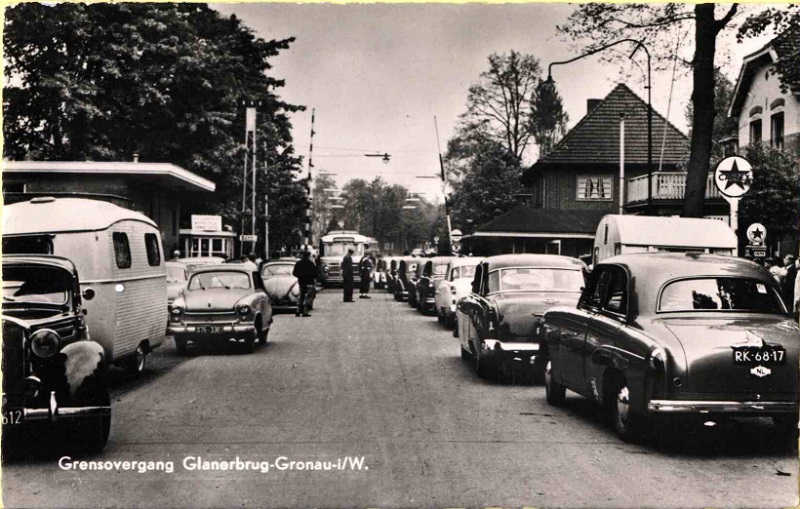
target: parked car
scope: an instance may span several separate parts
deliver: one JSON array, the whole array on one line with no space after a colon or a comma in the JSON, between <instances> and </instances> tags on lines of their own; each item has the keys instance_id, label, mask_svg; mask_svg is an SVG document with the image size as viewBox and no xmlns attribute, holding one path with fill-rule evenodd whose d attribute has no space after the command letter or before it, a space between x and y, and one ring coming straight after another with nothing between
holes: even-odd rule
<instances>
[{"instance_id":1,"label":"parked car","mask_svg":"<svg viewBox=\"0 0 800 509\"><path fill-rule=\"evenodd\" d=\"M425 314L436 312L435 301L435 296L436 286L446 277L448 262L454 258L451 256L441 256L429 259L424 263L421 275L416 284L416 289L417 295L416 299L419 311Z\"/></svg>"},{"instance_id":2,"label":"parked car","mask_svg":"<svg viewBox=\"0 0 800 509\"><path fill-rule=\"evenodd\" d=\"M777 283L767 270L743 259L728 256L695 254L651 254L615 256L595 266L577 306L552 308L544 316L544 328L550 357L545 376L547 402L560 406L568 389L606 406L617 434L625 441L639 439L651 419L667 415L712 420L722 416L770 416L780 430L796 435L798 402L798 352L800 348L800 330L783 305Z\"/></svg>"},{"instance_id":3,"label":"parked car","mask_svg":"<svg viewBox=\"0 0 800 509\"><path fill-rule=\"evenodd\" d=\"M373 278L373 284L375 289L384 289L387 283L387 279L388 263L386 258L382 256L378 256L375 264L375 268Z\"/></svg>"},{"instance_id":4,"label":"parked car","mask_svg":"<svg viewBox=\"0 0 800 509\"><path fill-rule=\"evenodd\" d=\"M414 308L419 308L419 302L417 296L417 284L423 273L425 264L427 260L423 258L416 258L415 269L413 272L408 270L406 275L408 282L408 304Z\"/></svg>"},{"instance_id":5,"label":"parked car","mask_svg":"<svg viewBox=\"0 0 800 509\"><path fill-rule=\"evenodd\" d=\"M386 257L386 267L385 271L386 277L386 289L388 293L394 294L397 275L398 257Z\"/></svg>"},{"instance_id":6,"label":"parked car","mask_svg":"<svg viewBox=\"0 0 800 509\"><path fill-rule=\"evenodd\" d=\"M451 328L455 326L456 308L457 301L462 297L469 294L476 267L481 259L476 257L461 257L451 259L447 266L446 277L436 286L434 299L437 316L440 322Z\"/></svg>"},{"instance_id":7,"label":"parked car","mask_svg":"<svg viewBox=\"0 0 800 509\"><path fill-rule=\"evenodd\" d=\"M53 254L71 259L81 276L84 306L88 312L86 320L94 340L104 347L106 360L122 366L133 378L145 370L146 356L164 342L167 322L167 282L160 231L154 221L142 214L104 201L74 198L57 198L44 196L4 207L3 254Z\"/></svg>"},{"instance_id":8,"label":"parked car","mask_svg":"<svg viewBox=\"0 0 800 509\"><path fill-rule=\"evenodd\" d=\"M25 432L36 432L30 438L40 447L49 437L41 433L59 437L56 443L96 453L105 447L109 435L111 416L111 406L107 386L107 366L103 346L89 339L82 303L78 274L73 263L65 258L54 256L26 256L4 255L2 263L3 294L2 315L2 370L3 380L2 429L4 454L8 452L7 446L22 445ZM46 423L50 428L30 428L33 422Z\"/></svg>"},{"instance_id":9,"label":"parked car","mask_svg":"<svg viewBox=\"0 0 800 509\"><path fill-rule=\"evenodd\" d=\"M300 290L297 278L293 274L294 267L297 260L293 258L283 259L271 261L263 265L261 273L267 295L273 310L283 309L286 310L296 310L300 294Z\"/></svg>"},{"instance_id":10,"label":"parked car","mask_svg":"<svg viewBox=\"0 0 800 509\"><path fill-rule=\"evenodd\" d=\"M165 263L167 282L167 297L168 305L172 303L186 286L188 279L189 271L186 265L180 262L170 261Z\"/></svg>"},{"instance_id":11,"label":"parked car","mask_svg":"<svg viewBox=\"0 0 800 509\"><path fill-rule=\"evenodd\" d=\"M225 258L213 256L199 256L197 257L191 257L181 258L175 261L177 261L184 264L190 272L194 270L199 267L207 265L216 265L221 264L226 262Z\"/></svg>"},{"instance_id":12,"label":"parked car","mask_svg":"<svg viewBox=\"0 0 800 509\"><path fill-rule=\"evenodd\" d=\"M199 267L191 274L187 287L169 308L170 316L168 331L175 339L176 347L179 352L185 352L188 342L199 344L217 344L226 343L233 339L243 344L246 352L252 352L256 341L266 344L272 320L272 309L259 271L250 271L244 264L224 264Z\"/></svg>"},{"instance_id":13,"label":"parked car","mask_svg":"<svg viewBox=\"0 0 800 509\"><path fill-rule=\"evenodd\" d=\"M525 376L544 369L546 354L541 348L540 335L536 334L537 325L546 310L552 306L577 303L585 282L585 265L577 259L558 255L513 254L493 256L482 260L476 268L470 294L458 301L456 309L462 359L473 359L478 376L485 377L501 372L507 375L511 374L517 362Z\"/></svg>"},{"instance_id":14,"label":"parked car","mask_svg":"<svg viewBox=\"0 0 800 509\"><path fill-rule=\"evenodd\" d=\"M417 268L420 259L411 257L404 257L399 259L395 284L395 290L394 294L395 300L401 301L407 301L410 297L414 282L413 282Z\"/></svg>"}]
</instances>

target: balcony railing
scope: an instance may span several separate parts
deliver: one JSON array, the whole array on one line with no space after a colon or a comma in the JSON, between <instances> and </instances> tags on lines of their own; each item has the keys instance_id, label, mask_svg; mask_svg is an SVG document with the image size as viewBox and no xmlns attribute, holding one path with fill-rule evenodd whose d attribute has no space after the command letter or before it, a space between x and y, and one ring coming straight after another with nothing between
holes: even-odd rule
<instances>
[{"instance_id":1,"label":"balcony railing","mask_svg":"<svg viewBox=\"0 0 800 509\"><path fill-rule=\"evenodd\" d=\"M656 172L652 174L652 200L683 200L686 189L686 179L687 173L683 172ZM628 179L627 186L627 204L646 202L648 198L647 186L648 182L648 176L645 175ZM713 173L709 173L707 177L705 198L722 198L713 180Z\"/></svg>"}]
</instances>

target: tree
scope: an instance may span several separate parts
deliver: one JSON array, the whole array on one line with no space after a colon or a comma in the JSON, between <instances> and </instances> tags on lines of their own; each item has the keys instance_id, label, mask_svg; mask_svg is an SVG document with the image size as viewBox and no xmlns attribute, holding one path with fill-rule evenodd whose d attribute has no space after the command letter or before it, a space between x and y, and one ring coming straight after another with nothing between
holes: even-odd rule
<instances>
[{"instance_id":1,"label":"tree","mask_svg":"<svg viewBox=\"0 0 800 509\"><path fill-rule=\"evenodd\" d=\"M800 230L800 218L798 208L800 201L800 167L796 159L781 151L761 145L754 145L747 148L746 157L753 167L753 180L750 190L743 197L740 204L740 224L745 226L757 221L764 224L769 233L769 238L772 242L789 237L796 238Z\"/></svg>"},{"instance_id":2,"label":"tree","mask_svg":"<svg viewBox=\"0 0 800 509\"><path fill-rule=\"evenodd\" d=\"M241 209L244 101L258 103L259 174L258 209L264 211L264 194L269 194L275 242L281 242L282 231L301 225L302 217L293 204L302 205L303 188L294 182L293 174L301 162L294 154L288 114L302 107L285 103L273 92L285 82L269 76L270 60L288 48L293 39L266 41L256 38L235 16L224 18L204 4L155 3L57 4L20 3L6 10L4 41L6 83L4 87L4 157L10 159L128 161L138 152L141 161L172 162L217 183L214 199L191 204L194 212L220 213L236 224L251 211Z\"/></svg>"},{"instance_id":3,"label":"tree","mask_svg":"<svg viewBox=\"0 0 800 509\"><path fill-rule=\"evenodd\" d=\"M317 241L329 231L338 229L338 225L334 222L335 227L331 228L331 221L334 221L336 209L331 208L335 200L330 199L334 196L330 192L326 192L326 189L332 189L336 188L336 182L330 175L319 175L314 181L313 185L312 202L312 237Z\"/></svg>"},{"instance_id":4,"label":"tree","mask_svg":"<svg viewBox=\"0 0 800 509\"><path fill-rule=\"evenodd\" d=\"M673 3L663 4L609 4L591 3L578 6L566 23L558 27L559 31L571 40L588 42L591 50L623 38L633 38L642 41L654 54L656 60L665 61L675 57L674 33L667 28L673 27L680 31L694 27L694 57L691 63L693 79L692 103L693 111L691 145L685 196L682 215L689 217L702 217L707 177L710 162L715 112L714 107L714 64L717 36L731 21L738 11L738 3L721 9L721 16L717 18L714 4L700 3L694 5Z\"/></svg>"},{"instance_id":5,"label":"tree","mask_svg":"<svg viewBox=\"0 0 800 509\"><path fill-rule=\"evenodd\" d=\"M488 57L490 69L481 73L478 82L469 88L467 103L467 110L461 117L463 124L473 131L483 133L502 145L512 154L521 160L532 135L530 128L531 118L531 97L540 78L540 70L539 61L531 55L527 55L511 50L509 54L492 54Z\"/></svg>"},{"instance_id":6,"label":"tree","mask_svg":"<svg viewBox=\"0 0 800 509\"><path fill-rule=\"evenodd\" d=\"M711 166L715 166L715 163L724 158L723 147L720 142L738 134L738 123L736 119L727 116L727 110L733 98L734 84L717 68L715 71L715 82L714 109L717 114L714 118L712 134L712 149ZM693 106L690 102L686 108L685 116L690 125L694 115L693 110Z\"/></svg>"},{"instance_id":7,"label":"tree","mask_svg":"<svg viewBox=\"0 0 800 509\"><path fill-rule=\"evenodd\" d=\"M774 43L780 46L780 58L776 64L773 73L778 74L784 92L800 88L800 6L796 4L790 4L779 7L771 7L750 16L739 29L737 36L740 41L748 37L753 37L765 34L769 28L777 34Z\"/></svg>"},{"instance_id":8,"label":"tree","mask_svg":"<svg viewBox=\"0 0 800 509\"><path fill-rule=\"evenodd\" d=\"M549 153L560 139L566 134L569 117L563 108L563 101L557 90L554 86L540 86L534 91L531 103L530 130L539 149L540 158Z\"/></svg>"}]
</instances>

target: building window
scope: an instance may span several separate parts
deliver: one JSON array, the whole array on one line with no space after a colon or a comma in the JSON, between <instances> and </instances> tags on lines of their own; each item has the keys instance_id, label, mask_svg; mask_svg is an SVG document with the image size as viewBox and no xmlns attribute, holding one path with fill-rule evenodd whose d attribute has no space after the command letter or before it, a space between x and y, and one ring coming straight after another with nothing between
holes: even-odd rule
<instances>
[{"instance_id":1,"label":"building window","mask_svg":"<svg viewBox=\"0 0 800 509\"><path fill-rule=\"evenodd\" d=\"M152 233L146 233L145 236L145 243L147 255L148 263L151 266L156 266L160 265L161 258L160 253L159 244L159 240L157 235Z\"/></svg>"},{"instance_id":2,"label":"building window","mask_svg":"<svg viewBox=\"0 0 800 509\"><path fill-rule=\"evenodd\" d=\"M577 200L613 200L613 178L610 176L577 176Z\"/></svg>"},{"instance_id":3,"label":"building window","mask_svg":"<svg viewBox=\"0 0 800 509\"><path fill-rule=\"evenodd\" d=\"M760 145L762 141L762 122L760 119L751 121L750 126L750 145Z\"/></svg>"},{"instance_id":4,"label":"building window","mask_svg":"<svg viewBox=\"0 0 800 509\"><path fill-rule=\"evenodd\" d=\"M784 113L780 112L771 116L771 146L779 150L784 149Z\"/></svg>"},{"instance_id":5,"label":"building window","mask_svg":"<svg viewBox=\"0 0 800 509\"><path fill-rule=\"evenodd\" d=\"M116 262L117 267L121 269L130 268L131 266L131 255L129 241L126 233L122 232L114 232L112 236Z\"/></svg>"},{"instance_id":6,"label":"building window","mask_svg":"<svg viewBox=\"0 0 800 509\"><path fill-rule=\"evenodd\" d=\"M25 193L25 183L5 182L3 184L3 193Z\"/></svg>"}]
</instances>

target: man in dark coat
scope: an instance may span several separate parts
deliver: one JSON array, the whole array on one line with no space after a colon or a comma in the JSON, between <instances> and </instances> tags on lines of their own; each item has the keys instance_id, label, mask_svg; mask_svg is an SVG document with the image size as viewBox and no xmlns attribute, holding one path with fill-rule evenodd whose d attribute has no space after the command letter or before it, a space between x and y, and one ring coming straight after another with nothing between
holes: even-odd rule
<instances>
[{"instance_id":1,"label":"man in dark coat","mask_svg":"<svg viewBox=\"0 0 800 509\"><path fill-rule=\"evenodd\" d=\"M794 289L798 271L794 256L788 253L784 259L784 261L786 274L782 282L782 294L787 307L790 312L794 312Z\"/></svg>"},{"instance_id":2,"label":"man in dark coat","mask_svg":"<svg viewBox=\"0 0 800 509\"><path fill-rule=\"evenodd\" d=\"M372 275L375 265L371 254L366 254L361 260L359 264L360 282L360 298L365 299L370 299L369 292Z\"/></svg>"},{"instance_id":3,"label":"man in dark coat","mask_svg":"<svg viewBox=\"0 0 800 509\"><path fill-rule=\"evenodd\" d=\"M310 316L308 312L308 307L315 290L315 283L317 275L317 269L314 263L310 259L310 251L302 251L301 259L296 262L293 271L293 275L297 278L300 291L297 307L296 316Z\"/></svg>"},{"instance_id":4,"label":"man in dark coat","mask_svg":"<svg viewBox=\"0 0 800 509\"><path fill-rule=\"evenodd\" d=\"M343 279L343 297L344 302L353 302L353 286L354 282L353 265L352 255L355 251L349 248L347 253L343 258L341 267Z\"/></svg>"}]
</instances>

